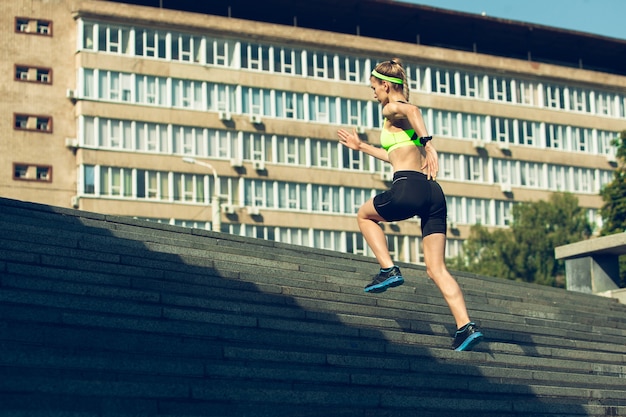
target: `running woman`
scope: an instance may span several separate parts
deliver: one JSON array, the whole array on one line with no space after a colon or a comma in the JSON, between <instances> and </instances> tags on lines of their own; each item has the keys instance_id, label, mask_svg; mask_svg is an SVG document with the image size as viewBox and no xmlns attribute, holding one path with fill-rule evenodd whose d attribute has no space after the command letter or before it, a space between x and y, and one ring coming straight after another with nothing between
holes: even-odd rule
<instances>
[{"instance_id":1,"label":"running woman","mask_svg":"<svg viewBox=\"0 0 626 417\"><path fill-rule=\"evenodd\" d=\"M404 281L400 268L394 264L389 252L384 232L378 223L404 220L417 215L421 220L423 251L427 274L438 287L448 305L455 320L457 330L451 347L458 351L469 350L484 336L475 323L470 320L461 288L449 272L445 264L446 225L447 211L445 196L439 184L435 181L439 169L437 152L427 131L420 109L409 102L409 89L405 71L399 59L393 59L378 64L371 73L370 86L377 101L381 104L384 123L380 139L382 147L376 147L361 141L355 130L351 131L343 129L338 130L340 143L353 150L360 151L391 164L394 172L392 187L364 203L358 211L357 220L360 229L380 266L380 271L364 289L369 293L381 293L392 287L402 285Z\"/></svg>"}]
</instances>

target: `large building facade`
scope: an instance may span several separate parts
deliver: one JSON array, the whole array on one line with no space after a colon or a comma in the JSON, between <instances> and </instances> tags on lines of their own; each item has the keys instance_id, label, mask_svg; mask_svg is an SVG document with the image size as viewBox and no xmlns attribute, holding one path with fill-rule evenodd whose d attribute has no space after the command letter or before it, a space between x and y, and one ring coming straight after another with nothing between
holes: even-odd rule
<instances>
[{"instance_id":1,"label":"large building facade","mask_svg":"<svg viewBox=\"0 0 626 417\"><path fill-rule=\"evenodd\" d=\"M370 254L355 222L355 212L364 201L389 186L390 166L341 146L336 137L337 128L355 128L364 140L377 144L382 121L380 109L369 87L369 74L378 61L401 57L410 79L411 102L419 105L440 156L439 181L447 195L449 226L447 256L457 255L473 224L507 228L514 203L545 199L558 190L575 194L593 222L599 222L600 188L612 179L615 151L610 141L626 128L626 73L595 68L534 61L529 51L527 59L453 48L399 40L330 31L326 21L312 27L272 23L224 15L96 0L36 0L0 2L2 68L5 79L0 88L0 196L132 217L353 253ZM422 263L419 219L384 225L396 260ZM445 12L382 0L369 0L371 4L414 13L449 19ZM592 35L559 33L553 39L585 40ZM290 13L305 13L310 6L291 5ZM600 39L600 45L621 44L618 40ZM454 19L471 20L472 16L454 15Z\"/></svg>"}]
</instances>

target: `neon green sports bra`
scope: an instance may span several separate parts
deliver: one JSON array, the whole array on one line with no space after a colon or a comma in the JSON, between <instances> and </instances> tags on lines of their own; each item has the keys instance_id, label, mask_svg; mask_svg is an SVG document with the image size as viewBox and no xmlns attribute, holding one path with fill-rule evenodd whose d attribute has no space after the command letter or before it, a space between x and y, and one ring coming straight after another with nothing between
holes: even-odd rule
<instances>
[{"instance_id":1,"label":"neon green sports bra","mask_svg":"<svg viewBox=\"0 0 626 417\"><path fill-rule=\"evenodd\" d=\"M389 153L394 150L401 147L406 146L414 145L415 146L422 146L421 142L419 137L413 129L408 129L403 131L393 132L383 129L381 133L380 140L381 146Z\"/></svg>"}]
</instances>

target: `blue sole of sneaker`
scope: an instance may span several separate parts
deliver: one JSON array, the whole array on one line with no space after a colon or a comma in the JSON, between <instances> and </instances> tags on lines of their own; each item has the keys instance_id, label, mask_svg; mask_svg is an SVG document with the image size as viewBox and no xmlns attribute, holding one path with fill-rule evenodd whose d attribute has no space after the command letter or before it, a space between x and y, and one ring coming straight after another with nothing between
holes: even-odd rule
<instances>
[{"instance_id":1,"label":"blue sole of sneaker","mask_svg":"<svg viewBox=\"0 0 626 417\"><path fill-rule=\"evenodd\" d=\"M457 351L466 351L471 350L472 347L479 343L482 338L483 338L483 334L480 332L476 332L471 335L459 346L454 350Z\"/></svg>"},{"instance_id":2,"label":"blue sole of sneaker","mask_svg":"<svg viewBox=\"0 0 626 417\"><path fill-rule=\"evenodd\" d=\"M373 293L380 293L385 291L389 288L398 286L404 283L403 277L398 276L394 276L376 285L365 288L364 292Z\"/></svg>"}]
</instances>

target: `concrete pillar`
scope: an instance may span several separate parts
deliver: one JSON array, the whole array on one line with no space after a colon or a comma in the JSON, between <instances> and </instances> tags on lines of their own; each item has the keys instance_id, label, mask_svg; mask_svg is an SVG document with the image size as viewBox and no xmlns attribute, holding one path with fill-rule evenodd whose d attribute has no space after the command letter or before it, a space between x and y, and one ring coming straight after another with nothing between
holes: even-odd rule
<instances>
[{"instance_id":1,"label":"concrete pillar","mask_svg":"<svg viewBox=\"0 0 626 417\"><path fill-rule=\"evenodd\" d=\"M619 288L619 266L618 257L611 255L600 255L596 254L591 256L586 256L578 258L565 259L566 279L566 289L573 291L587 293L596 293L608 291Z\"/></svg>"}]
</instances>

